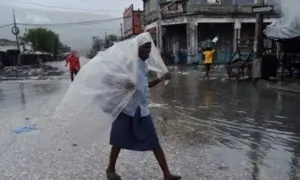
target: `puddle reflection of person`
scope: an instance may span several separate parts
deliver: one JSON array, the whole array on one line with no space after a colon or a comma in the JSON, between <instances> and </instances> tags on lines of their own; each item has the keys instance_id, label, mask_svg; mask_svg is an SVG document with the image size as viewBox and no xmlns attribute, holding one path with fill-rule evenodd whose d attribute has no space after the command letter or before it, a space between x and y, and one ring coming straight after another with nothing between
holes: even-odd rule
<instances>
[{"instance_id":1,"label":"puddle reflection of person","mask_svg":"<svg viewBox=\"0 0 300 180\"><path fill-rule=\"evenodd\" d=\"M160 79L148 82L148 68L145 62L149 57L151 50L151 35L145 33L138 36L137 39L139 47L138 72L138 80L136 86L136 91L132 98L124 109L112 124L110 139L110 143L112 146L107 173L108 180L121 180L121 178L115 171L116 162L121 149L124 149L136 151L153 151L154 154L163 172L164 180L178 180L182 178L179 176L172 175L169 170L164 153L160 145L152 119L148 106L149 98L149 87L155 86L161 82L170 79L170 74L168 73Z\"/></svg>"},{"instance_id":2,"label":"puddle reflection of person","mask_svg":"<svg viewBox=\"0 0 300 180\"><path fill-rule=\"evenodd\" d=\"M204 98L205 104L208 108L212 103L212 92L210 90L206 90Z\"/></svg>"},{"instance_id":3,"label":"puddle reflection of person","mask_svg":"<svg viewBox=\"0 0 300 180\"><path fill-rule=\"evenodd\" d=\"M21 102L23 106L24 107L25 107L25 103L26 103L24 89L24 85L25 84L21 83L19 85L21 93Z\"/></svg>"}]
</instances>

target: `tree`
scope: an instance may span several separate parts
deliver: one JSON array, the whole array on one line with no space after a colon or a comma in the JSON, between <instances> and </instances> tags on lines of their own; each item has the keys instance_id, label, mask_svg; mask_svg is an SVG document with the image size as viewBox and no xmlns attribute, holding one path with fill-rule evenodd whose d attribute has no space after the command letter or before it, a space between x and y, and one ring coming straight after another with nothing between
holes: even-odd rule
<instances>
[{"instance_id":1,"label":"tree","mask_svg":"<svg viewBox=\"0 0 300 180\"><path fill-rule=\"evenodd\" d=\"M93 36L92 39L92 46L91 50L87 53L87 57L90 58L94 58L92 57L96 56L97 52L98 52L104 49L104 40L97 36Z\"/></svg>"},{"instance_id":2,"label":"tree","mask_svg":"<svg viewBox=\"0 0 300 180\"><path fill-rule=\"evenodd\" d=\"M99 51L103 49L104 45L104 40L99 37L95 36L93 36L92 39L93 40L92 49L98 52Z\"/></svg>"},{"instance_id":3,"label":"tree","mask_svg":"<svg viewBox=\"0 0 300 180\"><path fill-rule=\"evenodd\" d=\"M62 45L58 51L63 53L70 52L72 50L71 47L70 47L66 45Z\"/></svg>"},{"instance_id":4,"label":"tree","mask_svg":"<svg viewBox=\"0 0 300 180\"><path fill-rule=\"evenodd\" d=\"M110 34L103 39L97 36L93 36L92 39L92 46L91 50L87 53L87 57L89 58L93 58L99 51L106 49L113 45L113 42L116 42L120 40L120 38L116 35Z\"/></svg>"},{"instance_id":5,"label":"tree","mask_svg":"<svg viewBox=\"0 0 300 180\"><path fill-rule=\"evenodd\" d=\"M105 37L105 48L107 48L113 45L113 42L119 41L120 39L117 35L111 34Z\"/></svg>"},{"instance_id":6,"label":"tree","mask_svg":"<svg viewBox=\"0 0 300 180\"><path fill-rule=\"evenodd\" d=\"M27 42L31 42L33 47L33 50L38 51L40 51L52 53L55 55L57 54L58 50L62 48L63 46L61 42L60 41L59 35L51 30L44 28L32 28L34 29L30 29L25 33L24 34L24 40Z\"/></svg>"}]
</instances>

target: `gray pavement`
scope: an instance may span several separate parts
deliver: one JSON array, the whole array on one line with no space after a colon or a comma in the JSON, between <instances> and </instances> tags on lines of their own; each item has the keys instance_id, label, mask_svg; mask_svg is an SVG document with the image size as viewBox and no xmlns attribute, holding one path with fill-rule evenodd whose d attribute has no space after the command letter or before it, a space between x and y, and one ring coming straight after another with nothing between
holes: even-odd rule
<instances>
[{"instance_id":1,"label":"gray pavement","mask_svg":"<svg viewBox=\"0 0 300 180\"><path fill-rule=\"evenodd\" d=\"M300 126L299 115L300 95L281 92L260 86L256 88L249 84L245 83L240 84L220 78L219 74L215 75L211 80L203 81L198 68L173 70L173 78L167 86L162 85L152 89L151 107L162 146L165 150L172 171L182 175L184 180L272 180L299 179L299 168ZM91 146L84 145L66 138L62 135L52 132L56 122L51 115L70 84L67 74L65 78L48 80L6 81L0 82L0 115L1 119L0 134L0 180L51 180L103 180L109 152L108 137L108 131L96 133ZM162 175L156 162L151 152L146 153L123 151L118 162L117 169L125 180L139 180L161 179ZM38 130L21 134L12 134L9 130L28 124L36 124ZM87 128L81 131L89 131ZM77 146L73 146L76 142Z\"/></svg>"}]
</instances>

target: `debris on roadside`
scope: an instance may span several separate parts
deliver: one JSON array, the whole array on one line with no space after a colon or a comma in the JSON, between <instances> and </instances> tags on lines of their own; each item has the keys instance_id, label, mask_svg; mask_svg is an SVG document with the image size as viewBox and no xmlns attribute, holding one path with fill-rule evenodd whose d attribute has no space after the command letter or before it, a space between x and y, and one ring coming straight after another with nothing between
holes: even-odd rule
<instances>
[{"instance_id":1,"label":"debris on roadside","mask_svg":"<svg viewBox=\"0 0 300 180\"><path fill-rule=\"evenodd\" d=\"M19 134L35 130L37 130L36 125L34 124L32 125L28 125L18 128L12 130L12 133Z\"/></svg>"}]
</instances>

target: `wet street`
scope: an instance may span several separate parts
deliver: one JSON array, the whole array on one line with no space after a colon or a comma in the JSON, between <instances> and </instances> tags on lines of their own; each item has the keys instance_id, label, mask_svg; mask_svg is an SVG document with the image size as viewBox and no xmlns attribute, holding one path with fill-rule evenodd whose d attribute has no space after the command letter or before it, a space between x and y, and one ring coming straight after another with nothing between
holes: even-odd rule
<instances>
[{"instance_id":1,"label":"wet street","mask_svg":"<svg viewBox=\"0 0 300 180\"><path fill-rule=\"evenodd\" d=\"M202 73L195 69L187 69L182 72L174 71L172 81L166 86L161 85L152 89L151 107L162 146L165 149L168 161L173 172L182 175L184 180L295 180L300 179L300 95L282 92L265 88L262 83L258 87L245 83L237 83L219 78L217 74L210 80L201 80ZM0 115L1 119L0 134L0 180L86 180L105 180L105 170L108 159L109 149L107 133L90 147L69 143L57 136L55 140L50 142L47 137L51 131L52 123L51 116L70 84L67 74L65 77L56 79L39 81L0 81ZM117 170L125 180L155 180L162 179L162 174L151 152L144 153L123 151L117 165ZM13 134L11 130L27 124L36 124L37 130L20 134Z\"/></svg>"}]
</instances>

